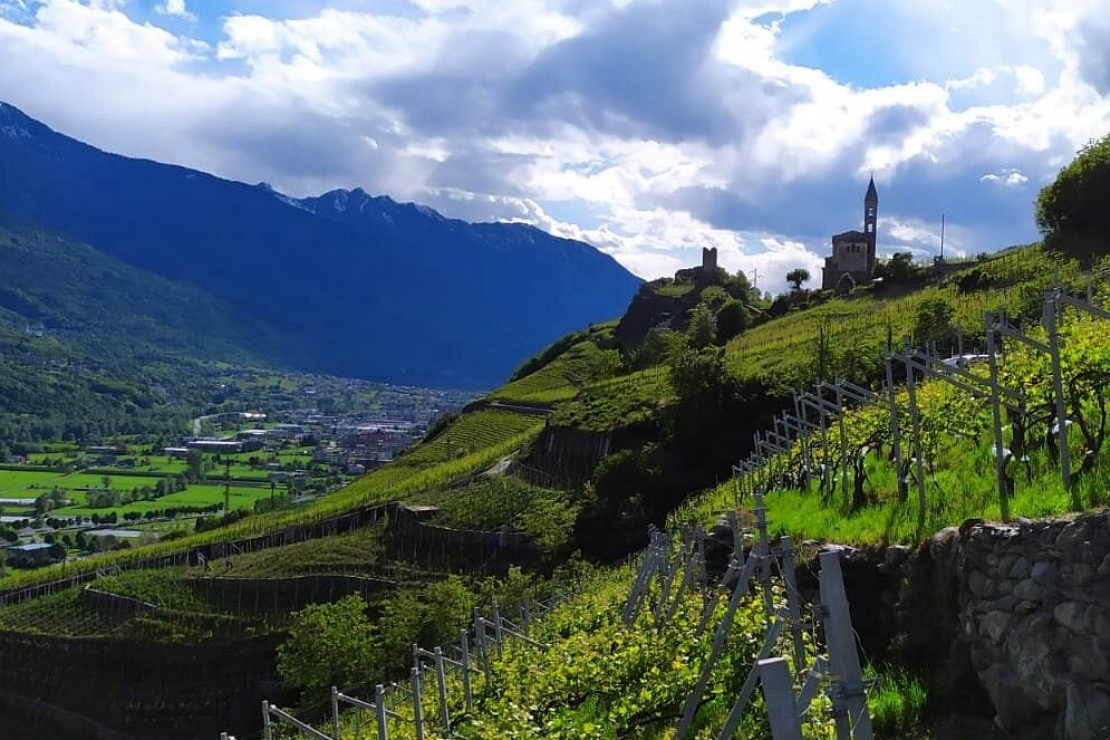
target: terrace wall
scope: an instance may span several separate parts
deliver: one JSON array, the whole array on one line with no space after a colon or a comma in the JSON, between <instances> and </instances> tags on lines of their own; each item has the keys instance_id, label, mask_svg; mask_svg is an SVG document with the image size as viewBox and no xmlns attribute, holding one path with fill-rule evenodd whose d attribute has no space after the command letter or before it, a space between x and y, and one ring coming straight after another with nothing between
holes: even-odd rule
<instances>
[{"instance_id":1,"label":"terrace wall","mask_svg":"<svg viewBox=\"0 0 1110 740\"><path fill-rule=\"evenodd\" d=\"M513 565L527 566L536 560L538 553L534 540L527 534L505 530L496 531L455 529L428 524L422 520L419 512L403 507L396 507L390 517L390 542L394 557L405 559L417 565L434 569L462 571L486 575L504 573Z\"/></svg>"}]
</instances>

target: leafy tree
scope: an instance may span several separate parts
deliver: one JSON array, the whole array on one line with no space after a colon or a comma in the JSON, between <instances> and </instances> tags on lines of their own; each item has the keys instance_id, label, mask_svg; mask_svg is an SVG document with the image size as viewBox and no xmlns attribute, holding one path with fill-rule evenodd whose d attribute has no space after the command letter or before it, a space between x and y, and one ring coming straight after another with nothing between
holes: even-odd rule
<instances>
[{"instance_id":1,"label":"leafy tree","mask_svg":"<svg viewBox=\"0 0 1110 740\"><path fill-rule=\"evenodd\" d=\"M1075 159L1061 170L1054 182L1042 189L1037 199L1035 215L1036 223L1044 238L1045 246L1083 257L1110 251L1110 211L1107 207L1106 197L1110 189L1110 133L1099 140L1090 142L1079 151Z\"/></svg>"},{"instance_id":2,"label":"leafy tree","mask_svg":"<svg viewBox=\"0 0 1110 740\"><path fill-rule=\"evenodd\" d=\"M667 438L672 450L674 464L683 471L688 489L712 484L718 476L727 472L739 453L738 442L749 437L748 427L753 423L762 423L746 400L768 392L762 387L747 387L727 369L721 349L712 349L700 352L688 351L672 365L671 379L676 399L668 406L664 421Z\"/></svg>"},{"instance_id":3,"label":"leafy tree","mask_svg":"<svg viewBox=\"0 0 1110 740\"><path fill-rule=\"evenodd\" d=\"M719 310L730 297L728 293L721 286L715 285L709 285L701 293L699 297L699 303L706 305L714 313Z\"/></svg>"},{"instance_id":4,"label":"leafy tree","mask_svg":"<svg viewBox=\"0 0 1110 740\"><path fill-rule=\"evenodd\" d=\"M388 672L402 669L411 658L411 645L416 644L424 646L444 645L457 639L459 629L468 626L474 604L474 597L458 576L451 576L443 580L431 583L421 588L401 588L383 601L376 637L374 642L377 664Z\"/></svg>"},{"instance_id":5,"label":"leafy tree","mask_svg":"<svg viewBox=\"0 0 1110 740\"><path fill-rule=\"evenodd\" d=\"M295 613L286 641L277 650L278 671L286 685L304 690L307 697L325 696L331 686L356 687L365 685L371 676L374 665L371 638L371 625L363 599L355 593L331 604L313 604Z\"/></svg>"},{"instance_id":6,"label":"leafy tree","mask_svg":"<svg viewBox=\"0 0 1110 740\"><path fill-rule=\"evenodd\" d=\"M738 270L735 276L729 276L722 280L722 285L729 295L743 303L750 305L758 302L761 298L759 291L751 285L751 283L743 271Z\"/></svg>"},{"instance_id":7,"label":"leafy tree","mask_svg":"<svg viewBox=\"0 0 1110 740\"><path fill-rule=\"evenodd\" d=\"M916 311L914 329L914 340L920 347L930 341L944 342L950 340L954 332L952 321L955 311L953 307L947 300L939 296L929 298L921 302Z\"/></svg>"},{"instance_id":8,"label":"leafy tree","mask_svg":"<svg viewBox=\"0 0 1110 740\"><path fill-rule=\"evenodd\" d=\"M632 362L633 369L641 369L669 362L687 347L687 341L684 335L673 330L662 327L654 327L647 332L643 342L636 352Z\"/></svg>"},{"instance_id":9,"label":"leafy tree","mask_svg":"<svg viewBox=\"0 0 1110 740\"><path fill-rule=\"evenodd\" d=\"M785 277L788 283L790 283L793 290L800 291L802 284L812 279L809 271L803 268L797 268L788 272Z\"/></svg>"},{"instance_id":10,"label":"leafy tree","mask_svg":"<svg viewBox=\"0 0 1110 740\"><path fill-rule=\"evenodd\" d=\"M892 255L890 259L877 264L874 271L874 276L885 280L891 283L904 283L909 282L921 276L923 272L921 268L914 265L912 252L901 252Z\"/></svg>"},{"instance_id":11,"label":"leafy tree","mask_svg":"<svg viewBox=\"0 0 1110 740\"><path fill-rule=\"evenodd\" d=\"M715 342L717 329L716 324L716 318L711 310L704 304L700 304L690 311L687 332L687 337L692 347L696 349L700 349L710 346Z\"/></svg>"},{"instance_id":12,"label":"leafy tree","mask_svg":"<svg viewBox=\"0 0 1110 740\"><path fill-rule=\"evenodd\" d=\"M197 482L204 479L205 460L203 453L199 450L195 449L191 449L187 454L186 459L186 471L185 476L188 481Z\"/></svg>"},{"instance_id":13,"label":"leafy tree","mask_svg":"<svg viewBox=\"0 0 1110 740\"><path fill-rule=\"evenodd\" d=\"M750 317L746 306L738 300L730 300L724 304L716 314L717 342L722 345L745 331L750 323Z\"/></svg>"}]
</instances>

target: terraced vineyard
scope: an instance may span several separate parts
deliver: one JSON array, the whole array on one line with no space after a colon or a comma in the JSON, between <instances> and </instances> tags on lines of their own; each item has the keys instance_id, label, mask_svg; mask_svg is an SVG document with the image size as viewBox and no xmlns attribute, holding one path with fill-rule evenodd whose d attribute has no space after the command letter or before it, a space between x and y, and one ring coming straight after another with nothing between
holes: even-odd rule
<instances>
[{"instance_id":1,"label":"terraced vineyard","mask_svg":"<svg viewBox=\"0 0 1110 740\"><path fill-rule=\"evenodd\" d=\"M544 420L536 416L500 410L485 410L462 416L441 436L399 460L360 478L341 490L300 508L252 516L222 528L129 551L117 551L73 564L50 566L31 571L7 570L0 579L0 589L13 590L72 574L76 571L134 563L164 555L185 552L202 544L217 543L280 531L288 527L321 521L366 504L402 498L412 492L432 489L488 468L534 439L543 428Z\"/></svg>"},{"instance_id":2,"label":"terraced vineyard","mask_svg":"<svg viewBox=\"0 0 1110 740\"><path fill-rule=\"evenodd\" d=\"M4 631L67 637L110 637L126 627L120 621L104 616L78 602L79 590L69 589L56 594L38 598L23 604L0 608L0 631Z\"/></svg>"},{"instance_id":3,"label":"terraced vineyard","mask_svg":"<svg viewBox=\"0 0 1110 740\"><path fill-rule=\"evenodd\" d=\"M1012 316L1039 316L1041 293L1058 276L1066 283L1080 280L1080 268L1076 263L1063 261L1036 248L1021 248L987 258L953 278L942 288L927 288L904 297L890 298L861 297L835 300L805 311L795 312L753 328L726 345L728 363L739 374L771 377L784 388L793 388L822 376L831 378L836 372L855 378L873 377L888 339L896 345L913 331L919 308L928 301L942 299L954 309L952 324L961 327L968 344L983 336L983 313L1005 308ZM961 276L970 274L975 276L963 283L972 289L960 290Z\"/></svg>"},{"instance_id":4,"label":"terraced vineyard","mask_svg":"<svg viewBox=\"0 0 1110 740\"><path fill-rule=\"evenodd\" d=\"M397 460L392 466L403 469L422 470L440 463L457 460L489 448L495 447L505 440L543 427L543 419L535 416L497 409L489 409L466 414L460 418L441 434L429 442L421 445Z\"/></svg>"},{"instance_id":5,"label":"terraced vineyard","mask_svg":"<svg viewBox=\"0 0 1110 740\"><path fill-rule=\"evenodd\" d=\"M574 398L582 387L592 382L612 376L619 369L620 357L616 350L600 348L594 339L587 339L576 344L552 362L537 371L503 386L491 394L489 398L510 402L536 404L550 404Z\"/></svg>"},{"instance_id":6,"label":"terraced vineyard","mask_svg":"<svg viewBox=\"0 0 1110 740\"><path fill-rule=\"evenodd\" d=\"M667 401L672 394L668 367L652 367L625 375L603 380L587 386L575 400L560 405L551 417L551 422L556 425L596 431L605 431L633 424L651 418Z\"/></svg>"},{"instance_id":7,"label":"terraced vineyard","mask_svg":"<svg viewBox=\"0 0 1110 740\"><path fill-rule=\"evenodd\" d=\"M867 543L914 543L940 529L974 518L1002 519L1004 514L999 496L990 401L939 379L918 382L914 395L919 418L916 435L910 415L908 392L904 387L896 394L903 460L911 460L916 441L922 450L923 488L917 487L912 465L898 472L892 458L892 421L888 397L844 414L845 437L850 456L860 467L842 479L835 471L830 486L823 488L815 473L803 487L780 481L766 501L771 529L798 537ZM1104 339L1110 322L1073 311L1066 316L1059 330L1069 429L1069 449L1078 471L1071 490L1063 486L1055 443L1051 363L1046 354L1009 339L998 363L1002 387L1019 390L1028 399L1022 409L1008 411L1002 437L1007 460L1004 470L1014 488L1006 500L1010 516L1041 517L1110 504L1110 459L1101 454L1107 423L1105 409L1110 397L1110 347ZM804 449L799 441L788 454L772 459L769 470L801 472L806 454L818 465L838 467L842 458L840 426L833 422L822 439L811 434ZM674 513L674 521L707 522L736 504L738 489L732 480ZM987 363L974 363L966 370L986 381ZM1043 327L1026 329L1036 341L1048 342ZM899 499L899 477L907 479L907 495ZM865 499L861 507L853 491L857 481Z\"/></svg>"}]
</instances>

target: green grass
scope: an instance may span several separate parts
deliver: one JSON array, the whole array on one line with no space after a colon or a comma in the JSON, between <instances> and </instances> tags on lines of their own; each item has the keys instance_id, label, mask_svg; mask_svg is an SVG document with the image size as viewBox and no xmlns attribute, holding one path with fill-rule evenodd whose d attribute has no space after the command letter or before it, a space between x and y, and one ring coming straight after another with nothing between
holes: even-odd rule
<instances>
[{"instance_id":1,"label":"green grass","mask_svg":"<svg viewBox=\"0 0 1110 740\"><path fill-rule=\"evenodd\" d=\"M553 425L599 431L606 431L623 427L653 418L673 395L668 367L653 367L626 375L601 381L586 387L576 399L569 403L561 404L552 415L550 420Z\"/></svg>"},{"instance_id":2,"label":"green grass","mask_svg":"<svg viewBox=\"0 0 1110 740\"><path fill-rule=\"evenodd\" d=\"M313 573L371 574L379 572L383 562L382 549L382 533L380 528L366 527L351 533L293 544L285 547L232 556L233 568L227 575L234 577L268 578L298 576Z\"/></svg>"},{"instance_id":3,"label":"green grass","mask_svg":"<svg viewBox=\"0 0 1110 740\"><path fill-rule=\"evenodd\" d=\"M902 668L885 666L876 668L869 666L865 670L865 679L877 679L877 686L868 693L868 706L875 736L881 740L894 740L909 737L912 732L920 728L925 719L929 693L921 678Z\"/></svg>"},{"instance_id":4,"label":"green grass","mask_svg":"<svg viewBox=\"0 0 1110 740\"><path fill-rule=\"evenodd\" d=\"M95 513L103 516L115 510L119 517L128 512L138 512L142 513L176 507L203 507L224 503L224 486L217 484L190 484L186 490L174 493L152 500L138 501L114 507L96 509L78 505L51 510L50 515L57 517L74 516L90 516ZM236 487L232 485L230 499L232 510L243 508L252 508L256 500L269 498L270 494L269 487ZM83 498L83 494L77 493L77 498Z\"/></svg>"},{"instance_id":5,"label":"green grass","mask_svg":"<svg viewBox=\"0 0 1110 740\"><path fill-rule=\"evenodd\" d=\"M549 404L567 400L576 396L580 388L591 382L612 376L619 365L619 354L614 350L600 349L595 342L587 339L574 345L552 362L526 377L510 382L489 395L491 399L512 402L539 404Z\"/></svg>"},{"instance_id":6,"label":"green grass","mask_svg":"<svg viewBox=\"0 0 1110 740\"><path fill-rule=\"evenodd\" d=\"M1029 310L1031 299L1038 300L1042 289L1050 284L1057 272L1064 281L1077 281L1081 270L1075 262L1063 262L1033 246L1001 253L971 267L1004 282L1004 287L961 293L952 279L943 287L930 287L902 297L876 298L869 294L830 301L807 310L794 312L755 327L729 342L726 349L729 364L738 374L766 376L789 388L812 383L823 367L825 378L838 372L847 377L863 378L875 374L889 334L895 346L900 347L902 338L912 333L917 310L921 303L932 298L943 298L954 307L953 323L959 325L969 339L984 334L983 313L1005 308L1012 316ZM828 339L829 350L823 358L818 351L822 332Z\"/></svg>"},{"instance_id":7,"label":"green grass","mask_svg":"<svg viewBox=\"0 0 1110 740\"><path fill-rule=\"evenodd\" d=\"M59 472L19 471L7 470L0 470L0 498L35 498L49 491L62 476Z\"/></svg>"},{"instance_id":8,"label":"green grass","mask_svg":"<svg viewBox=\"0 0 1110 740\"><path fill-rule=\"evenodd\" d=\"M655 288L655 293L662 296L674 298L680 298L685 296L691 292L695 287L693 282L682 282L678 283L670 282Z\"/></svg>"}]
</instances>

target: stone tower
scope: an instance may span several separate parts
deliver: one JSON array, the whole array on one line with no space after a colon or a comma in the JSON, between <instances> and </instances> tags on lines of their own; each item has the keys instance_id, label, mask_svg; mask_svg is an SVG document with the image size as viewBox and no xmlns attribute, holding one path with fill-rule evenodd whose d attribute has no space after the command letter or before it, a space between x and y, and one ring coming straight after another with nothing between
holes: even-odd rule
<instances>
[{"instance_id":1,"label":"stone tower","mask_svg":"<svg viewBox=\"0 0 1110 740\"><path fill-rule=\"evenodd\" d=\"M703 272L712 273L716 271L717 267L717 248L702 248L702 263L701 268Z\"/></svg>"},{"instance_id":2,"label":"stone tower","mask_svg":"<svg viewBox=\"0 0 1110 740\"><path fill-rule=\"evenodd\" d=\"M867 238L867 268L869 273L873 272L876 261L876 240L878 196L872 175L864 200L865 211L864 218L864 232Z\"/></svg>"}]
</instances>

